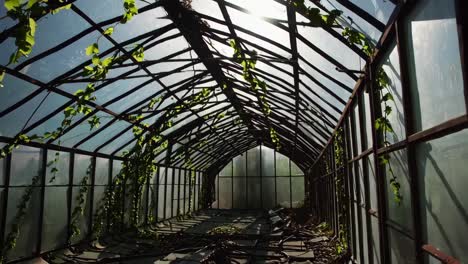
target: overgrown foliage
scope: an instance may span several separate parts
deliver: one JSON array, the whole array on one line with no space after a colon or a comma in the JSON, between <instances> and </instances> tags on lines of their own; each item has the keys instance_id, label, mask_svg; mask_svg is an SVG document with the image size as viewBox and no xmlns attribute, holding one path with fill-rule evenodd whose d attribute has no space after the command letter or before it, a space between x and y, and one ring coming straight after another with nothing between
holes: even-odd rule
<instances>
[{"instance_id":1,"label":"overgrown foliage","mask_svg":"<svg viewBox=\"0 0 468 264\"><path fill-rule=\"evenodd\" d=\"M266 97L268 93L267 85L265 81L262 80L257 77L254 71L256 66L257 60L257 52L253 50L244 51L241 47L241 43L237 43L233 38L229 42L234 52L233 57L234 61L242 66L243 70L243 78L249 85L249 89L256 97L260 105L262 111L266 118L271 114L271 109ZM278 151L281 147L280 141L276 131L272 125L268 121L271 141L276 148Z\"/></svg>"},{"instance_id":2,"label":"overgrown foliage","mask_svg":"<svg viewBox=\"0 0 468 264\"><path fill-rule=\"evenodd\" d=\"M347 238L347 231L346 220L348 216L347 213L347 201L345 183L345 168L344 168L346 159L345 152L344 144L343 129L339 128L334 136L333 144L334 148L334 152L335 168L336 172L335 176L336 194L337 201L338 207L338 221L339 223L338 240L336 244L336 249L338 254L342 254L346 251L348 247Z\"/></svg>"},{"instance_id":3,"label":"overgrown foliage","mask_svg":"<svg viewBox=\"0 0 468 264\"><path fill-rule=\"evenodd\" d=\"M155 158L168 147L169 141L161 134L164 130L171 128L179 115L199 105L205 105L213 92L211 88L204 88L186 99L172 105L159 121L152 125L140 122L146 117L140 114L123 117L133 124L132 131L137 143L130 151L124 154L126 158L119 173L106 190L104 199L96 210L93 232L96 237L100 236L103 230L104 220L108 218L110 230L117 230L123 226L136 228L141 232L145 233L140 224L141 201L145 184L151 180L157 169ZM144 48L139 43L125 49L130 52L118 51L107 57L103 56L100 49L100 39L112 36L119 24L127 23L139 14L135 0L123 0L123 14L120 21L104 30L102 35L87 47L85 52L90 58L91 64L83 67L82 76L92 81L74 93L76 101L62 111L64 116L58 128L40 135L27 135L22 131L0 150L0 158L4 158L20 145L34 141L40 142L59 139L71 126L75 118L82 116L86 117L91 130L100 126L100 118L90 105L96 101L95 91L97 86L105 80L112 66L130 59L134 62L144 62ZM15 39L15 48L7 65L16 64L24 57L28 57L34 49L37 24L38 20L48 14L55 14L72 6L68 0L5 0L4 6L7 10L7 16L17 22L12 35ZM243 68L243 79L249 84L249 88L255 95L266 118L271 115L271 109L267 99L268 91L267 83L256 76L255 71L257 60L257 52L253 50L241 49L242 44L230 39L230 44L234 51L233 59ZM15 247L20 232L20 228L32 197L34 188L38 187L40 176L35 176L20 200L14 222L4 244L0 264L4 261L8 252ZM302 11L310 21L312 26L321 27L340 27L338 20L343 13L339 10L332 10L327 13L321 13L320 9L305 6L304 0L290 0L294 7ZM71 218L71 239L81 235L79 225L84 214L87 201L88 186L93 168L90 164L80 184ZM388 79L383 71L379 75L381 100L385 105L384 115L376 124L376 129L385 132L394 132L387 120L392 108L386 105L393 99L388 88ZM350 27L343 27L342 35L353 45L357 45L370 57L373 52L373 45L364 34ZM396 197L400 200L399 185L391 169L388 157L383 157L382 164L388 165L389 171L393 176L391 183ZM56 179L60 155L58 151L49 165L51 175L50 184ZM277 131L269 123L269 132L271 140L278 150L281 146ZM131 199L129 223L125 223L123 212L126 198ZM164 95L153 99L145 106L148 111L154 110ZM3 67L0 71L0 87L6 73ZM186 165L191 166L190 152L186 151ZM191 186L195 186L195 171L189 178ZM191 0L185 0L183 3L186 8L191 8ZM193 194L190 201L190 208L195 207ZM229 227L227 232L236 232L235 228ZM216 118L222 119L226 113L221 113ZM347 235L340 232L340 239ZM222 228L213 232L224 232Z\"/></svg>"}]
</instances>

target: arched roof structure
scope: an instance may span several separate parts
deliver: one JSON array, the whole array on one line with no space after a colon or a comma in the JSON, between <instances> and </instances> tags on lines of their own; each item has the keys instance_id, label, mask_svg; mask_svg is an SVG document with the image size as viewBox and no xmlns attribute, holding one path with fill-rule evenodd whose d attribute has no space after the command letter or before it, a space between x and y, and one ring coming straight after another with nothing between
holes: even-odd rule
<instances>
[{"instance_id":1,"label":"arched roof structure","mask_svg":"<svg viewBox=\"0 0 468 264\"><path fill-rule=\"evenodd\" d=\"M188 154L193 167L201 170L220 169L235 156L261 143L273 148L290 157L303 169L310 168L331 137L362 73L369 56L358 46L349 42L343 34L345 27L353 28L366 35L377 48L388 23L397 7L397 1L387 1L371 4L366 1L331 0L325 1L305 1L307 7L319 9L322 14L330 15L335 8L343 12L330 27L318 26L290 1L282 0L246 1L204 0L179 2L174 0L138 1L139 14L129 23L120 25L111 36L104 34L105 30L122 19L122 6L114 0L96 1L66 1L72 4L70 10L39 19L34 50L27 58L20 59L19 63L1 67L6 73L4 83L7 95L1 98L0 121L3 125L0 132L4 141L20 133L42 133L60 125L64 109L79 99L73 93L91 81L83 75L83 67L93 64L91 58L85 54L85 48L99 37L101 58L113 54L127 54L142 46L145 51L144 61L129 59L111 67L107 76L95 89L96 101L85 102L101 120L100 127L90 131L86 115L75 119L59 138L46 141L47 146L104 156L120 157L136 143L131 128L138 123L146 132L157 124L164 122L165 114L181 103L208 88L210 98L204 105L184 109L174 120L172 126L162 131L161 136L169 142L167 149L162 149L158 162L164 162L169 152L171 165L185 167ZM267 91L249 89L249 84L242 78L243 68L233 57L232 39L239 47L240 55L257 60L253 73L267 84ZM8 65L9 50L14 50L14 23L6 20L0 38L0 65ZM145 108L154 98L158 98L155 108L151 112ZM272 113L266 115L262 105L265 99ZM276 146L271 138L272 128L277 135L279 142ZM142 119L134 120L130 116L142 114Z\"/></svg>"}]
</instances>

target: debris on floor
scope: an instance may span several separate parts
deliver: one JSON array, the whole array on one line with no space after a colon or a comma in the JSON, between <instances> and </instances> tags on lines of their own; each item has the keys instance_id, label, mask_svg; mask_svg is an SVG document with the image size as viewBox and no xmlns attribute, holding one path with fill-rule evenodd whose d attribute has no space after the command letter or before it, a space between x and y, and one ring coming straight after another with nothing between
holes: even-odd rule
<instances>
[{"instance_id":1,"label":"debris on floor","mask_svg":"<svg viewBox=\"0 0 468 264\"><path fill-rule=\"evenodd\" d=\"M315 263L319 264L336 263L347 263L348 255L337 254L337 240L325 224L315 223L312 218L296 209L280 209L266 211L226 210L203 210L188 218L173 219L148 228L145 232L137 231L132 231L115 234L102 238L99 242L86 243L67 249L49 254L43 258L49 263L149 263L147 264L182 263L188 264L199 263Z\"/></svg>"}]
</instances>

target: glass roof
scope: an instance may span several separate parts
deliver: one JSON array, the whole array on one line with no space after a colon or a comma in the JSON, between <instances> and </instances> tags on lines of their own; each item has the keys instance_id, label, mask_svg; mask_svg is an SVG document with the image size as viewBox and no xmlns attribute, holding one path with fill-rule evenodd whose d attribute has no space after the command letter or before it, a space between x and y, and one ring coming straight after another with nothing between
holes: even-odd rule
<instances>
[{"instance_id":1,"label":"glass roof","mask_svg":"<svg viewBox=\"0 0 468 264\"><path fill-rule=\"evenodd\" d=\"M8 64L10 54L16 49L11 33L16 24L9 17L2 19L2 32L0 36L0 65L6 72L0 95L0 137L11 138L20 133L39 134L56 129L64 117L63 110L77 100L73 94L87 85L89 79L83 75L83 68L93 63L84 50L98 38L101 59L119 52L132 52L138 44L144 47L144 60L137 62L130 59L111 66L105 80L98 83L95 90L96 101L86 103L101 120L99 128L90 131L86 115L76 115L71 125L59 138L45 143L120 157L136 143L128 117L141 114L142 118L136 122L151 127L163 121L166 115L181 103L209 89L209 99L203 104L185 109L172 120L173 124L161 132L161 137L168 140L171 146L162 150L158 162L164 162L166 152L171 153L171 163L176 166L191 166L200 169L221 168L235 156L261 143L272 148L279 147L280 152L290 157L303 169L309 167L328 141L359 78L355 73L364 67L367 57L357 46L348 43L342 35L344 27L351 27L365 34L375 43L379 40L396 6L394 1L342 0L304 1L307 7L318 8L325 14L336 8L343 12L333 27L314 27L301 11L285 0L192 0L190 10L176 0L146 1L135 1L140 11L129 23L119 25L111 36L103 36L102 31L120 21L123 12L122 5L114 0L77 0L72 2L73 8L38 19L35 45L32 52L15 64ZM253 74L266 83L266 90L252 90L243 77L243 67L232 59L234 51L229 43L234 39L246 55L254 56L257 61ZM270 137L271 128L277 133L280 146L275 146ZM261 102L267 102L272 113L266 115ZM159 98L153 110L147 111L148 103ZM7 10L2 6L0 17L4 17ZM189 21L202 21L197 26Z\"/></svg>"}]
</instances>

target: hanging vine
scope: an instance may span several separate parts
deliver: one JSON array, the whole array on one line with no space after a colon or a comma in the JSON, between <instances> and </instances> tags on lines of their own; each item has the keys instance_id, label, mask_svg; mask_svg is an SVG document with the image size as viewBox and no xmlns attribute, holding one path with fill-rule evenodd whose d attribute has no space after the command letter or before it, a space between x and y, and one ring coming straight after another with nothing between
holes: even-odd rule
<instances>
[{"instance_id":1,"label":"hanging vine","mask_svg":"<svg viewBox=\"0 0 468 264\"><path fill-rule=\"evenodd\" d=\"M89 190L88 183L92 169L92 165L90 164L87 169L85 177L80 181L80 185L78 193L75 199L76 204L72 212L71 217L70 227L71 233L68 242L70 243L72 239L80 235L81 233L80 227L79 225L84 214L85 210L85 204L87 200L88 188Z\"/></svg>"},{"instance_id":2,"label":"hanging vine","mask_svg":"<svg viewBox=\"0 0 468 264\"><path fill-rule=\"evenodd\" d=\"M363 33L349 26L344 26L340 24L338 19L344 13L340 10L335 9L328 12L330 13L321 13L320 8L307 7L305 4L305 0L290 0L290 3L309 19L312 27L340 27L342 30L342 36L345 37L349 44L359 47L368 57L372 57L375 51L375 47L371 40ZM394 133L394 131L389 120L389 117L393 110L390 104L393 100L392 92L390 88L390 83L387 75L381 66L380 68L376 69L376 81L377 87L376 92L378 96L378 100L381 104L384 110L381 116L375 120L374 127L383 137L383 142L384 146L388 146L390 144L387 139L387 133ZM380 163L390 175L389 183L394 196L394 201L398 204L400 204L403 198L400 192L400 184L396 175L395 175L390 163L390 155L385 154L379 157Z\"/></svg>"},{"instance_id":3,"label":"hanging vine","mask_svg":"<svg viewBox=\"0 0 468 264\"><path fill-rule=\"evenodd\" d=\"M344 170L345 160L345 154L344 147L343 132L342 128L339 128L334 136L334 142L333 140L334 150L334 154L336 174L335 179L336 189L336 193L338 208L338 218L339 224L338 241L336 245L336 249L338 254L342 254L346 251L348 247L347 238L347 230L345 224L347 217L347 213L346 206L347 204L345 184L345 174Z\"/></svg>"},{"instance_id":4,"label":"hanging vine","mask_svg":"<svg viewBox=\"0 0 468 264\"><path fill-rule=\"evenodd\" d=\"M238 44L234 39L230 39L229 43L234 52L233 57L234 61L242 66L243 70L243 79L250 84L249 89L255 94L260 104L263 113L267 118L271 113L271 109L269 104L266 98L268 91L266 82L257 78L254 72L256 67L257 59L257 52L254 50L250 50L247 52L243 52L239 42ZM275 129L270 125L269 129L271 142L275 145L277 152L281 147L280 141L277 133ZM233 121L237 124L240 121ZM260 94L259 90L262 92Z\"/></svg>"},{"instance_id":5,"label":"hanging vine","mask_svg":"<svg viewBox=\"0 0 468 264\"><path fill-rule=\"evenodd\" d=\"M133 123L132 131L138 143L128 152L124 153L125 159L122 169L105 193L104 201L97 210L93 232L98 236L102 233L103 218L109 217L111 229L121 226L123 217L123 209L124 194L132 198L129 226L138 227L143 185L152 178L157 169L154 160L160 151L167 148L168 142L161 135L164 130L173 126L174 119L181 113L197 105L207 103L212 90L204 87L200 92L177 104L163 115L164 122L155 127L137 122L143 119L143 115L136 115L128 117ZM42 135L27 135L20 132L5 146L0 151L0 158L4 158L20 145L33 141L54 140L60 138L71 125L76 116L85 115L91 130L101 125L99 117L93 114L89 103L96 100L94 94L96 86L105 80L111 66L131 58L138 62L144 61L144 47L138 44L133 46L130 55L119 55L119 52L105 58L100 56L99 41L102 36L112 36L118 24L125 24L139 13L134 0L123 0L124 13L120 21L104 30L103 34L87 47L85 51L93 63L84 67L82 75L92 80L84 89L77 90L74 94L76 101L63 111L64 117L59 127ZM63 0L4 0L8 16L18 22L12 35L15 39L16 50L11 54L8 65L17 63L23 57L27 57L35 46L36 22L39 18L47 14L53 14L71 7L70 2ZM234 61L243 67L243 77L257 97L266 118L272 113L266 97L268 91L266 82L257 78L254 72L257 60L257 51L249 51L244 55L238 43L231 39L230 44L234 51ZM8 235L2 253L2 260L9 250L14 249L20 230L20 224L23 220L33 192L40 179L35 176L30 186L28 186L19 204L12 230ZM305 7L304 0L290 0L295 7L304 11L312 26L323 27L338 27L338 19L343 13L339 10L332 10L323 15L318 8ZM392 111L388 103L393 100L388 85L388 78L381 68L378 79L380 97L385 109L383 116L376 121L375 128L384 132L384 143L388 144L385 132L393 132L388 117ZM69 240L81 234L78 225L83 215L90 175L92 167L88 167L87 174L83 179L76 200L76 205L72 212L71 233ZM370 57L375 49L365 35L350 27L345 27L342 34L350 44L357 45ZM384 156L380 161L388 167L392 176L391 183L395 195L400 201L399 184L391 169L388 157ZM57 166L60 156L58 152L50 164L52 176L50 182L54 181L58 172ZM270 125L269 132L271 140L278 150L281 146L277 132ZM161 97L152 99L147 106L147 110L153 110L156 104L161 101ZM193 170L190 179L191 186L195 186L195 173ZM6 73L3 68L0 72L0 87ZM191 195L190 205L195 206L194 196ZM191 159L186 156L186 164L191 164ZM340 238L347 235L340 232ZM335 149L340 155L335 156L341 156L339 149Z\"/></svg>"},{"instance_id":6,"label":"hanging vine","mask_svg":"<svg viewBox=\"0 0 468 264\"><path fill-rule=\"evenodd\" d=\"M0 263L6 262L6 258L9 252L16 247L18 238L20 234L20 228L22 225L29 207L34 190L35 187L39 187L40 179L39 175L32 178L32 183L26 188L23 195L20 199L20 201L17 207L17 211L15 217L13 218L10 232L7 235L4 242L4 245L1 251L0 258Z\"/></svg>"}]
</instances>

